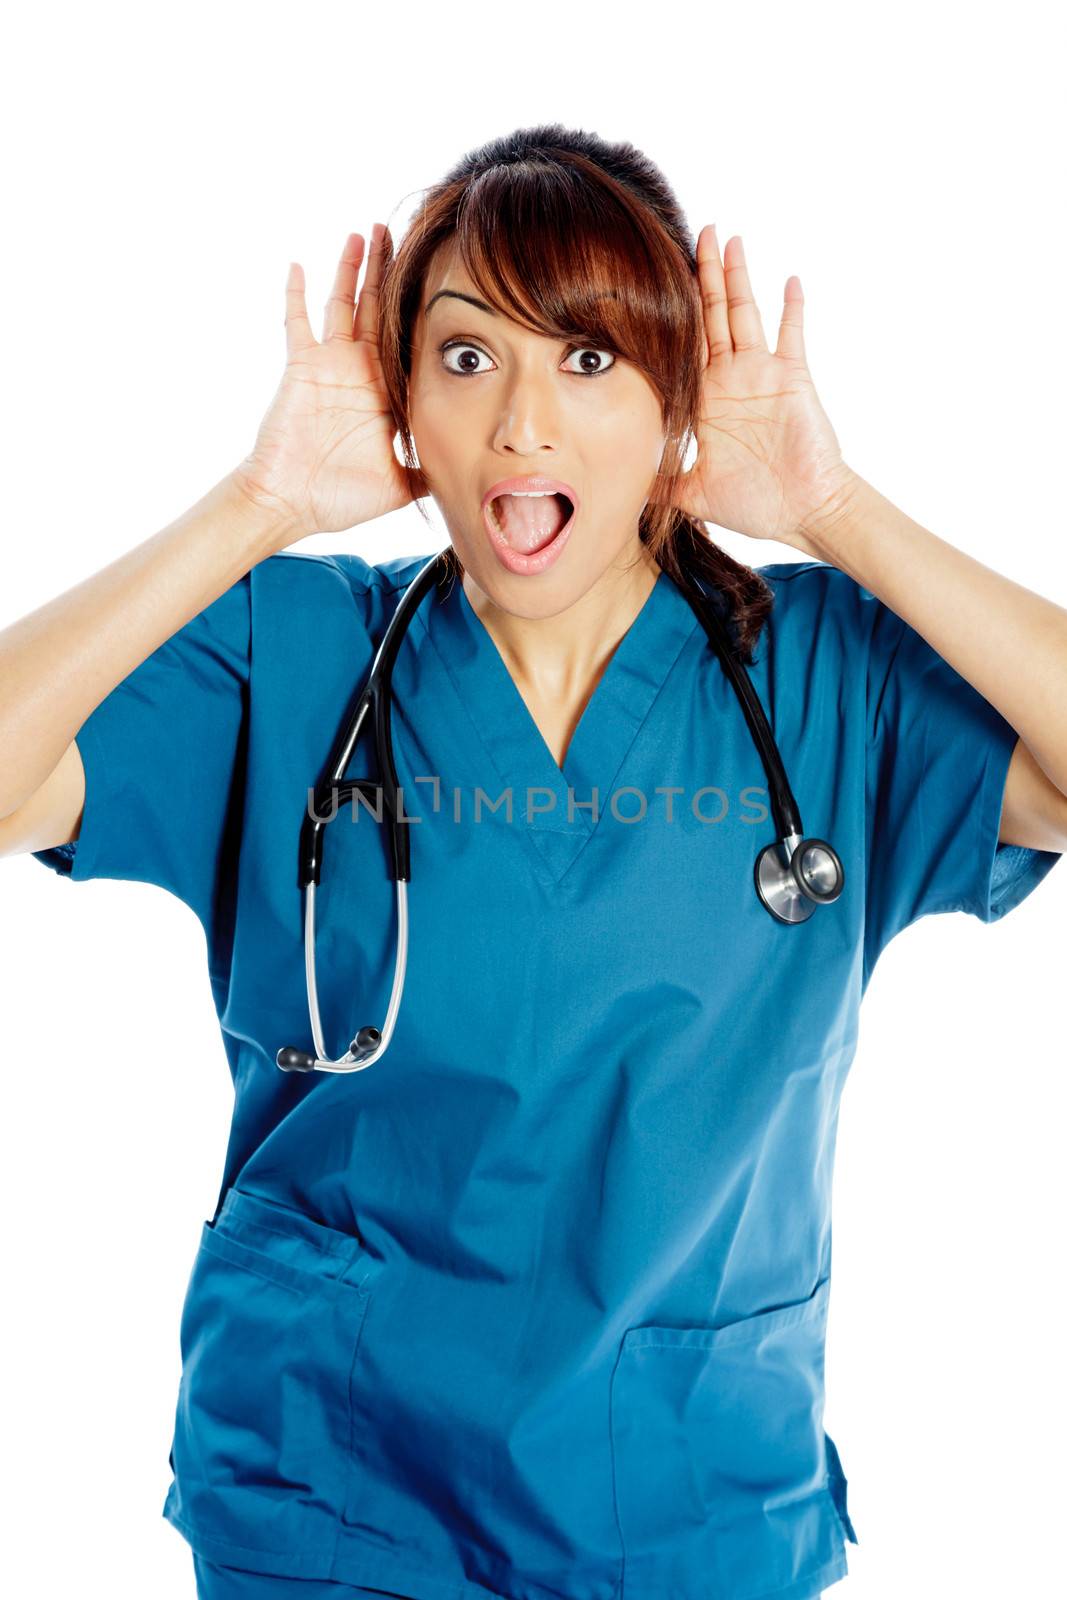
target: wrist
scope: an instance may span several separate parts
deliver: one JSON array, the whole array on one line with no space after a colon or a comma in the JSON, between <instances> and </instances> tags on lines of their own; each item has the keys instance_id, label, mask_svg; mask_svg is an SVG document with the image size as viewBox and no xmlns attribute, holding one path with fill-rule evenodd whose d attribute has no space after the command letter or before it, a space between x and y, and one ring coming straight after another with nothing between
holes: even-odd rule
<instances>
[{"instance_id":1,"label":"wrist","mask_svg":"<svg viewBox=\"0 0 1067 1600\"><path fill-rule=\"evenodd\" d=\"M851 468L844 465L836 475L831 489L817 507L806 516L796 532L798 541L813 557L837 565L839 557L846 548L853 529L863 522L865 502L874 492L873 487Z\"/></svg>"},{"instance_id":2,"label":"wrist","mask_svg":"<svg viewBox=\"0 0 1067 1600\"><path fill-rule=\"evenodd\" d=\"M256 560L262 559L316 531L309 518L282 496L274 492L258 478L246 459L236 465L227 476L227 493L232 502L235 517L257 553Z\"/></svg>"}]
</instances>

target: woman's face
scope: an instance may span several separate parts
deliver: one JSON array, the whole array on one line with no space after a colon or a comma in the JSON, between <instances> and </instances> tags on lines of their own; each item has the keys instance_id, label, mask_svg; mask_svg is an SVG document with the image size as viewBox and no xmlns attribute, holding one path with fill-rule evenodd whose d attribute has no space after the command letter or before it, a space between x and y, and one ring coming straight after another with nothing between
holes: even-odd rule
<instances>
[{"instance_id":1,"label":"woman's face","mask_svg":"<svg viewBox=\"0 0 1067 1600\"><path fill-rule=\"evenodd\" d=\"M526 618L554 616L573 604L604 578L625 580L626 567L648 560L638 534L639 519L653 487L665 444L659 396L641 372L611 353L538 335L487 307L449 245L440 250L427 273L413 330L408 413L419 462L467 574L498 607ZM581 503L557 558L537 572L515 573L498 553L483 519L483 495L499 481L535 475L561 480L573 488ZM532 527L507 538L528 555L535 553L545 535L534 515L551 516L552 501L526 500ZM434 299L442 288L475 298L479 306L449 294Z\"/></svg>"}]
</instances>

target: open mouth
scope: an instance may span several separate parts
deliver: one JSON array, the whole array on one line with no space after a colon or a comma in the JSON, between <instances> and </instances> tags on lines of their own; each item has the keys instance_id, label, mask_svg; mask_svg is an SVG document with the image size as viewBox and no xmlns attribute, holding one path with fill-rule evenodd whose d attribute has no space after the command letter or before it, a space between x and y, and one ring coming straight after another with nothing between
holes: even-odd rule
<instances>
[{"instance_id":1,"label":"open mouth","mask_svg":"<svg viewBox=\"0 0 1067 1600\"><path fill-rule=\"evenodd\" d=\"M503 494L493 499L487 509L487 518L491 529L508 549L521 556L531 556L547 549L573 518L574 506L567 496L561 493L548 494Z\"/></svg>"}]
</instances>

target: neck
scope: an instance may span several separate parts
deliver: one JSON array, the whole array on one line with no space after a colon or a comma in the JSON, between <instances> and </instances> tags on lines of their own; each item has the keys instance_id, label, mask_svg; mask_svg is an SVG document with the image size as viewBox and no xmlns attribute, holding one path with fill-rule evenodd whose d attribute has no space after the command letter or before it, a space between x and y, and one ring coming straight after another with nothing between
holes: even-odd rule
<instances>
[{"instance_id":1,"label":"neck","mask_svg":"<svg viewBox=\"0 0 1067 1600\"><path fill-rule=\"evenodd\" d=\"M525 618L498 607L465 571L461 582L469 602L494 641L515 682L541 700L558 702L580 698L599 677L611 656L647 600L661 569L640 542L636 558L623 557L619 565L609 568L596 583L564 611L546 618Z\"/></svg>"}]
</instances>

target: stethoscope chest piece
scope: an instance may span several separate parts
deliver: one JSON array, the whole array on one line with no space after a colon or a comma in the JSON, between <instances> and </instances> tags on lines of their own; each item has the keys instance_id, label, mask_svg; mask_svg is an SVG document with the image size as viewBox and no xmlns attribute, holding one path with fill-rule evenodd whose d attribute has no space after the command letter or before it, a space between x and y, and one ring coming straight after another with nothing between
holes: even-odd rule
<instances>
[{"instance_id":1,"label":"stethoscope chest piece","mask_svg":"<svg viewBox=\"0 0 1067 1600\"><path fill-rule=\"evenodd\" d=\"M762 849L755 863L754 876L759 899L779 922L794 924L807 920L818 905L831 903L839 897L844 885L844 868L832 845L822 839L790 835Z\"/></svg>"}]
</instances>

